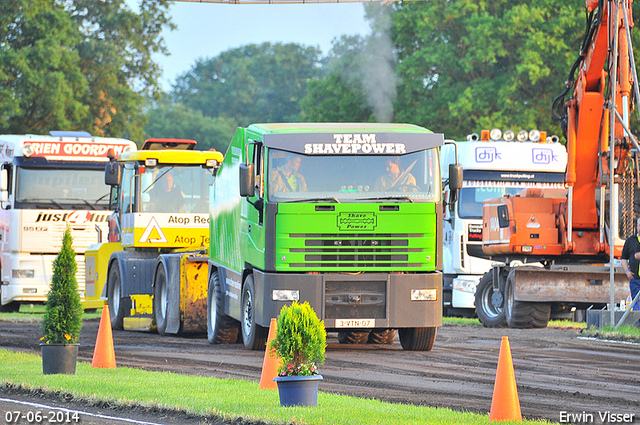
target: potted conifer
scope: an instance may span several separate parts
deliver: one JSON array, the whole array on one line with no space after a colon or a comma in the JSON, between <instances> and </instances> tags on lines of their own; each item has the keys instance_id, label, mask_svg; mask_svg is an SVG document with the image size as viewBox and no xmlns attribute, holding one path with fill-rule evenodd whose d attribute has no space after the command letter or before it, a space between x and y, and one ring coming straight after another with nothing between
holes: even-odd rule
<instances>
[{"instance_id":1,"label":"potted conifer","mask_svg":"<svg viewBox=\"0 0 640 425\"><path fill-rule=\"evenodd\" d=\"M50 289L47 297L46 308L41 326L41 330L44 335L41 339L41 344L44 374L75 374L78 349L78 340L82 324L83 309L80 298L78 284L75 276L77 268L75 252L72 247L72 239L70 229L68 225L63 236L61 250L53 263L53 274Z\"/></svg>"},{"instance_id":2,"label":"potted conifer","mask_svg":"<svg viewBox=\"0 0 640 425\"><path fill-rule=\"evenodd\" d=\"M325 358L326 342L326 331L323 324L307 301L301 304L295 301L289 306L283 306L277 320L277 331L270 348L274 349L282 361L278 376L274 379L278 385L281 406L317 406L318 383L323 377L317 373L317 365L322 364Z\"/></svg>"}]
</instances>

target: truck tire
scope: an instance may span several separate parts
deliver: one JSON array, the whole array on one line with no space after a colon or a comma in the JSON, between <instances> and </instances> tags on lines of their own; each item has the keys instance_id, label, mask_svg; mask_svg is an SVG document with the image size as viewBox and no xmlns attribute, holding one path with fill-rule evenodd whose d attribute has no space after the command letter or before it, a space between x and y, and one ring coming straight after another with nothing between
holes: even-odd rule
<instances>
[{"instance_id":1,"label":"truck tire","mask_svg":"<svg viewBox=\"0 0 640 425\"><path fill-rule=\"evenodd\" d=\"M124 307L121 296L122 292L122 284L119 270L118 263L114 262L109 270L108 279L108 304L111 320L111 327L115 330L123 330Z\"/></svg>"},{"instance_id":2,"label":"truck tire","mask_svg":"<svg viewBox=\"0 0 640 425\"><path fill-rule=\"evenodd\" d=\"M256 322L255 299L255 291L252 275L248 275L243 286L241 312L241 326L243 339L245 348L249 350L264 350L266 347L266 341L268 334L268 329L259 325Z\"/></svg>"},{"instance_id":3,"label":"truck tire","mask_svg":"<svg viewBox=\"0 0 640 425\"><path fill-rule=\"evenodd\" d=\"M168 287L167 282L166 271L162 265L157 268L154 283L154 292L153 309L158 333L164 336L166 332L167 322Z\"/></svg>"},{"instance_id":4,"label":"truck tire","mask_svg":"<svg viewBox=\"0 0 640 425\"><path fill-rule=\"evenodd\" d=\"M209 280L207 298L207 336L210 344L232 344L236 342L238 338L239 322L224 314L224 296L220 282L218 271L213 271Z\"/></svg>"},{"instance_id":5,"label":"truck tire","mask_svg":"<svg viewBox=\"0 0 640 425\"><path fill-rule=\"evenodd\" d=\"M498 292L494 292L493 287L493 279L492 272L490 271L483 275L478 284L476 290L475 297L476 315L484 327L493 328L504 327L506 324L504 309L504 297Z\"/></svg>"},{"instance_id":6,"label":"truck tire","mask_svg":"<svg viewBox=\"0 0 640 425\"><path fill-rule=\"evenodd\" d=\"M393 344L395 339L396 333L395 329L373 329L369 334L368 341L366 342L373 344L382 344L389 345Z\"/></svg>"},{"instance_id":7,"label":"truck tire","mask_svg":"<svg viewBox=\"0 0 640 425\"><path fill-rule=\"evenodd\" d=\"M407 351L430 351L433 347L436 338L437 328L435 327L419 327L417 328L400 328L398 331L401 344L403 349Z\"/></svg>"},{"instance_id":8,"label":"truck tire","mask_svg":"<svg viewBox=\"0 0 640 425\"><path fill-rule=\"evenodd\" d=\"M551 303L529 302L515 301L514 292L514 279L513 275L514 269L512 269L508 275L505 289L506 293L505 306L505 318L508 326L512 328L542 328L547 327L550 317L551 307Z\"/></svg>"},{"instance_id":9,"label":"truck tire","mask_svg":"<svg viewBox=\"0 0 640 425\"><path fill-rule=\"evenodd\" d=\"M349 331L338 331L338 339L339 343L344 344L365 344L368 339L370 331L354 330Z\"/></svg>"}]
</instances>

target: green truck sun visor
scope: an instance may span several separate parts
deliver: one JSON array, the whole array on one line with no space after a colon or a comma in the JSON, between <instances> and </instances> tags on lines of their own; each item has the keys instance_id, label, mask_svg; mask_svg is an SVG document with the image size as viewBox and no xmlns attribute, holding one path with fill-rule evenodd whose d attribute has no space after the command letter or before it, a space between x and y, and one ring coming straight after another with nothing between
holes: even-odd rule
<instances>
[{"instance_id":1,"label":"green truck sun visor","mask_svg":"<svg viewBox=\"0 0 640 425\"><path fill-rule=\"evenodd\" d=\"M279 133L263 135L263 143L266 147L279 149L309 155L401 155L444 145L444 134L434 133L397 133L393 132L379 133L375 132L365 133Z\"/></svg>"}]
</instances>

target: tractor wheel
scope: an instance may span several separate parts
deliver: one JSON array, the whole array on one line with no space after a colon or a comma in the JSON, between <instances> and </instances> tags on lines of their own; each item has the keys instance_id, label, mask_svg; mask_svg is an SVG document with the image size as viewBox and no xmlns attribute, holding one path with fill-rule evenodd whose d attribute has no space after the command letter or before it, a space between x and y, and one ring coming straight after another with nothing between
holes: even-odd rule
<instances>
[{"instance_id":1,"label":"tractor wheel","mask_svg":"<svg viewBox=\"0 0 640 425\"><path fill-rule=\"evenodd\" d=\"M239 328L239 322L224 314L224 304L225 300L222 291L219 275L217 271L213 271L210 277L209 281L207 297L207 334L209 343L214 344L232 344L236 342L238 338Z\"/></svg>"},{"instance_id":2,"label":"tractor wheel","mask_svg":"<svg viewBox=\"0 0 640 425\"><path fill-rule=\"evenodd\" d=\"M122 300L122 283L117 260L112 265L109 271L107 284L108 286L108 304L111 321L111 327L115 330L123 330L124 308Z\"/></svg>"}]
</instances>

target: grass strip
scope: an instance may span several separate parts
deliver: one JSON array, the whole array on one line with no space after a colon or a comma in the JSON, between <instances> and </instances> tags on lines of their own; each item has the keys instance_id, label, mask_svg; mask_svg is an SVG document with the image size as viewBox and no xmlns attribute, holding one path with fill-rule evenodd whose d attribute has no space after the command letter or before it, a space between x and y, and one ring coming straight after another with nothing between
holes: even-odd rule
<instances>
[{"instance_id":1,"label":"grass strip","mask_svg":"<svg viewBox=\"0 0 640 425\"><path fill-rule=\"evenodd\" d=\"M19 322L36 323L40 323L44 315L44 309L37 309L33 312L31 309L25 310L21 307L20 312L4 312L0 313L0 321ZM102 310L101 308L94 311L84 311L83 320L94 319L100 319Z\"/></svg>"},{"instance_id":2,"label":"grass strip","mask_svg":"<svg viewBox=\"0 0 640 425\"><path fill-rule=\"evenodd\" d=\"M609 340L631 342L640 343L640 329L639 329L632 325L623 325L616 329L613 326L609 325L601 328L597 328L593 326L581 330L580 336Z\"/></svg>"},{"instance_id":3,"label":"grass strip","mask_svg":"<svg viewBox=\"0 0 640 425\"><path fill-rule=\"evenodd\" d=\"M576 322L568 320L550 320L547 327L553 328L568 329L582 329L586 328L586 322Z\"/></svg>"},{"instance_id":4,"label":"grass strip","mask_svg":"<svg viewBox=\"0 0 640 425\"><path fill-rule=\"evenodd\" d=\"M443 326L482 326L482 323L476 318L448 317L443 317ZM550 320L547 327L551 328L570 329L583 329L586 327L586 323L582 322L575 322L567 320Z\"/></svg>"},{"instance_id":5,"label":"grass strip","mask_svg":"<svg viewBox=\"0 0 640 425\"><path fill-rule=\"evenodd\" d=\"M188 376L167 372L155 372L123 367L112 369L93 368L87 363L78 362L76 375L43 375L41 357L33 354L0 350L0 380L6 388L18 387L28 391L61 392L68 398L91 403L123 408L141 408L208 417L215 416L230 422L240 419L270 424L304 424L341 425L347 423L351 425L378 424L390 425L433 424L490 424L488 413L483 415L453 411L449 409L391 403L319 392L317 407L280 407L277 391L258 389L258 383L238 380ZM524 421L515 423L549 423L545 421ZM509 424L513 422L506 421L500 423ZM429 401L426 393L425 402Z\"/></svg>"}]
</instances>

